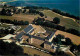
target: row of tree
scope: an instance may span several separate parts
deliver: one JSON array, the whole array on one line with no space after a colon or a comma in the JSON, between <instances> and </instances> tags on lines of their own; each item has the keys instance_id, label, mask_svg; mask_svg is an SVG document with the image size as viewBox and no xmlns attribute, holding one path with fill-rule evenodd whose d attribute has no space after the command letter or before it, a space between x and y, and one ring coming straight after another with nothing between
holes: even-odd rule
<instances>
[{"instance_id":1,"label":"row of tree","mask_svg":"<svg viewBox=\"0 0 80 56\"><path fill-rule=\"evenodd\" d=\"M65 38L65 36L60 34L59 33L56 37L56 38L53 39L53 43L55 44L64 45L72 45L72 41L68 38ZM65 39L65 41L61 41L61 39Z\"/></svg>"},{"instance_id":2,"label":"row of tree","mask_svg":"<svg viewBox=\"0 0 80 56\"><path fill-rule=\"evenodd\" d=\"M10 8L3 8L0 12L1 15L12 16L14 14L26 13L26 9L22 10L22 9Z\"/></svg>"},{"instance_id":3,"label":"row of tree","mask_svg":"<svg viewBox=\"0 0 80 56\"><path fill-rule=\"evenodd\" d=\"M66 26L62 26L58 25L60 22L61 21L58 22L57 20L53 20L53 22L46 20L43 18L37 18L39 19L34 19L33 23L39 25L41 25L47 27L53 28L63 31L67 32L80 36L80 32L78 30L72 29L68 29L64 27ZM52 23L54 22L58 24L56 24Z\"/></svg>"},{"instance_id":4,"label":"row of tree","mask_svg":"<svg viewBox=\"0 0 80 56\"><path fill-rule=\"evenodd\" d=\"M72 52L77 56L79 56L80 54L80 44L78 45L72 44L70 50Z\"/></svg>"},{"instance_id":5,"label":"row of tree","mask_svg":"<svg viewBox=\"0 0 80 56\"><path fill-rule=\"evenodd\" d=\"M0 34L13 34L15 30L13 29L9 29L11 30L7 29L0 29Z\"/></svg>"},{"instance_id":6,"label":"row of tree","mask_svg":"<svg viewBox=\"0 0 80 56\"><path fill-rule=\"evenodd\" d=\"M4 7L0 13L2 15L12 16L13 14L11 10L12 9L6 9Z\"/></svg>"},{"instance_id":7,"label":"row of tree","mask_svg":"<svg viewBox=\"0 0 80 56\"><path fill-rule=\"evenodd\" d=\"M35 6L27 6L23 8L26 9L50 9L46 7L41 7Z\"/></svg>"},{"instance_id":8,"label":"row of tree","mask_svg":"<svg viewBox=\"0 0 80 56\"><path fill-rule=\"evenodd\" d=\"M0 13L2 15L12 16L14 14L26 13L29 14L27 13L32 14L38 14L42 17L45 15L41 12L37 10L36 9L40 8L45 9L43 8L47 9L47 8L44 7L44 8L43 7L38 7L34 6L28 7L26 8L26 7L22 9L13 8L9 7L11 8L6 8L6 6L5 6ZM29 9L29 12L26 10L27 9Z\"/></svg>"},{"instance_id":9,"label":"row of tree","mask_svg":"<svg viewBox=\"0 0 80 56\"><path fill-rule=\"evenodd\" d=\"M12 43L4 42L2 41L4 40L0 40L0 56L33 56L31 54L25 53L24 52L23 48L21 46L17 45L13 42ZM39 56L41 55L34 54L34 56Z\"/></svg>"},{"instance_id":10,"label":"row of tree","mask_svg":"<svg viewBox=\"0 0 80 56\"><path fill-rule=\"evenodd\" d=\"M27 21L20 20L22 21L12 20L14 21L7 19L0 19L0 22L4 23L8 23L16 25L28 25L30 23Z\"/></svg>"},{"instance_id":11,"label":"row of tree","mask_svg":"<svg viewBox=\"0 0 80 56\"><path fill-rule=\"evenodd\" d=\"M38 14L42 17L45 15L41 12L35 9L29 9L29 11L25 10L27 9L21 10L23 9L18 9L14 8L13 11L13 13L20 14L20 13L31 14Z\"/></svg>"},{"instance_id":12,"label":"row of tree","mask_svg":"<svg viewBox=\"0 0 80 56\"><path fill-rule=\"evenodd\" d=\"M44 15L43 13L38 11L34 9L29 9L29 13L35 14L39 14L42 18Z\"/></svg>"},{"instance_id":13,"label":"row of tree","mask_svg":"<svg viewBox=\"0 0 80 56\"><path fill-rule=\"evenodd\" d=\"M52 42L55 44L63 45L70 46L71 46L70 49L71 53L72 52L77 56L79 56L80 54L80 45L76 45L72 42L70 38L65 38L64 35L60 35L60 34L55 37L57 38L54 38ZM65 41L61 41L61 39L65 39Z\"/></svg>"},{"instance_id":14,"label":"row of tree","mask_svg":"<svg viewBox=\"0 0 80 56\"><path fill-rule=\"evenodd\" d=\"M14 43L2 42L4 41L0 40L0 55L5 55L12 56L19 55L23 55L24 53L23 54L23 49L19 46Z\"/></svg>"},{"instance_id":15,"label":"row of tree","mask_svg":"<svg viewBox=\"0 0 80 56\"><path fill-rule=\"evenodd\" d=\"M52 9L52 11L60 14L61 15L70 17L75 19L80 20L80 17L79 16L75 16L68 13L63 12L57 9Z\"/></svg>"}]
</instances>

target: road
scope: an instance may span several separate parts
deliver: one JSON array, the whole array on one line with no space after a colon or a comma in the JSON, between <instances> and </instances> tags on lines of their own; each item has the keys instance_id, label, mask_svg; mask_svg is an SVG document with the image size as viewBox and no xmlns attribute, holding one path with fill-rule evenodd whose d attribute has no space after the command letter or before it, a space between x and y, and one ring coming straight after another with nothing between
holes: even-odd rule
<instances>
[{"instance_id":1,"label":"road","mask_svg":"<svg viewBox=\"0 0 80 56\"><path fill-rule=\"evenodd\" d=\"M70 46L66 47L61 47L60 50L63 51L71 56L76 56L69 50L70 48Z\"/></svg>"},{"instance_id":2,"label":"road","mask_svg":"<svg viewBox=\"0 0 80 56\"><path fill-rule=\"evenodd\" d=\"M49 53L49 52L42 49L38 48L34 46L29 45L25 44L27 45L22 45L18 43L16 43L17 45L27 47L35 49L45 53Z\"/></svg>"}]
</instances>

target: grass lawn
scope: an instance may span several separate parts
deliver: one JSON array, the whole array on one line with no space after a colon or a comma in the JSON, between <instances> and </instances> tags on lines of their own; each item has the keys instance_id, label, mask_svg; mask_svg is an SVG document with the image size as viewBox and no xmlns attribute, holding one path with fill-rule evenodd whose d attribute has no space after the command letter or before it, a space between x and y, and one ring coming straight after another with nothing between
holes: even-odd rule
<instances>
[{"instance_id":1,"label":"grass lawn","mask_svg":"<svg viewBox=\"0 0 80 56\"><path fill-rule=\"evenodd\" d=\"M67 28L72 28L80 31L79 27L80 28L79 24L77 24L77 22L73 19L68 17L64 17L58 14L53 12L50 10L43 10L45 11L41 11L47 16L48 16L47 20L54 20L52 18L58 17L59 19L60 17L60 25L65 26Z\"/></svg>"},{"instance_id":2,"label":"grass lawn","mask_svg":"<svg viewBox=\"0 0 80 56\"><path fill-rule=\"evenodd\" d=\"M33 54L36 54L42 56L52 56L52 55L39 51L38 50L26 47L21 47L24 49L24 53L27 53L33 56L35 55Z\"/></svg>"},{"instance_id":3,"label":"grass lawn","mask_svg":"<svg viewBox=\"0 0 80 56\"><path fill-rule=\"evenodd\" d=\"M65 26L67 28L72 28L80 31L79 27L80 29L79 23L78 25L76 21L74 21L74 19L68 17L64 17L58 14L53 12L50 10L42 10L44 11L40 11L42 12L48 17L45 19L52 21L53 19L51 18L58 17L59 17L61 22L60 21L60 25ZM0 15L0 18L14 20L14 19L18 20L29 21L29 23L33 23L32 22L34 19L35 18L39 16L40 15L32 15L20 14L15 14L12 16L4 16Z\"/></svg>"},{"instance_id":4,"label":"grass lawn","mask_svg":"<svg viewBox=\"0 0 80 56\"><path fill-rule=\"evenodd\" d=\"M19 14L15 14L12 16L4 16L0 15L0 19L3 18L1 19L6 19L15 20L13 19L20 21L18 20L29 21L29 23L33 23L31 22L35 19L33 18L40 16L38 15L31 15Z\"/></svg>"},{"instance_id":5,"label":"grass lawn","mask_svg":"<svg viewBox=\"0 0 80 56\"><path fill-rule=\"evenodd\" d=\"M0 19L9 19L9 20L14 20L15 19L15 20L18 20L18 21L23 20L23 21L29 21L29 23L32 23L33 20L34 20L34 18L38 17L39 15L14 14L13 16L2 16L2 15L0 15ZM18 31L23 30L25 27L27 27L27 25L26 26L21 25L21 29ZM6 25L2 25L2 26L6 26ZM1 26L1 25L0 25Z\"/></svg>"}]
</instances>

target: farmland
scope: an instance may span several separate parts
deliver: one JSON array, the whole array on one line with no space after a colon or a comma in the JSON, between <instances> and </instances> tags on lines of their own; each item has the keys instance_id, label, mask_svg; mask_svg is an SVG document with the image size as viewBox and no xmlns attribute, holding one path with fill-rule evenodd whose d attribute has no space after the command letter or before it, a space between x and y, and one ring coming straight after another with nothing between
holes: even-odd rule
<instances>
[{"instance_id":1,"label":"farmland","mask_svg":"<svg viewBox=\"0 0 80 56\"><path fill-rule=\"evenodd\" d=\"M42 52L35 49L30 48L26 47L21 47L24 49L24 53L27 53L32 55L33 56L35 54L37 54L41 56L52 56L52 55L45 53Z\"/></svg>"},{"instance_id":2,"label":"farmland","mask_svg":"<svg viewBox=\"0 0 80 56\"><path fill-rule=\"evenodd\" d=\"M56 13L51 11L52 10L43 10L45 11L41 11L47 16L47 20L53 21L51 20L54 20L52 19L56 17L60 18L60 25L65 26L67 29L72 28L80 31L79 27L80 27L79 25L73 18L62 16Z\"/></svg>"}]
</instances>

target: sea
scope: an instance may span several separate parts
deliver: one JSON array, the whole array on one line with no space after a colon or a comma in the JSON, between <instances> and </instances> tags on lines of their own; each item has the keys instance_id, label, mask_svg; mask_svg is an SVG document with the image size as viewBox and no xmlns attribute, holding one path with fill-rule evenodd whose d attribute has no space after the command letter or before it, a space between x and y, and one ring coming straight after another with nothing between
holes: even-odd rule
<instances>
[{"instance_id":1,"label":"sea","mask_svg":"<svg viewBox=\"0 0 80 56\"><path fill-rule=\"evenodd\" d=\"M80 1L78 0L20 0L16 1L7 3L8 5L17 6L34 6L47 7L51 9L56 8L54 9L58 9L64 12L66 12L72 15L79 16L80 16L80 8L79 4L80 6Z\"/></svg>"}]
</instances>

